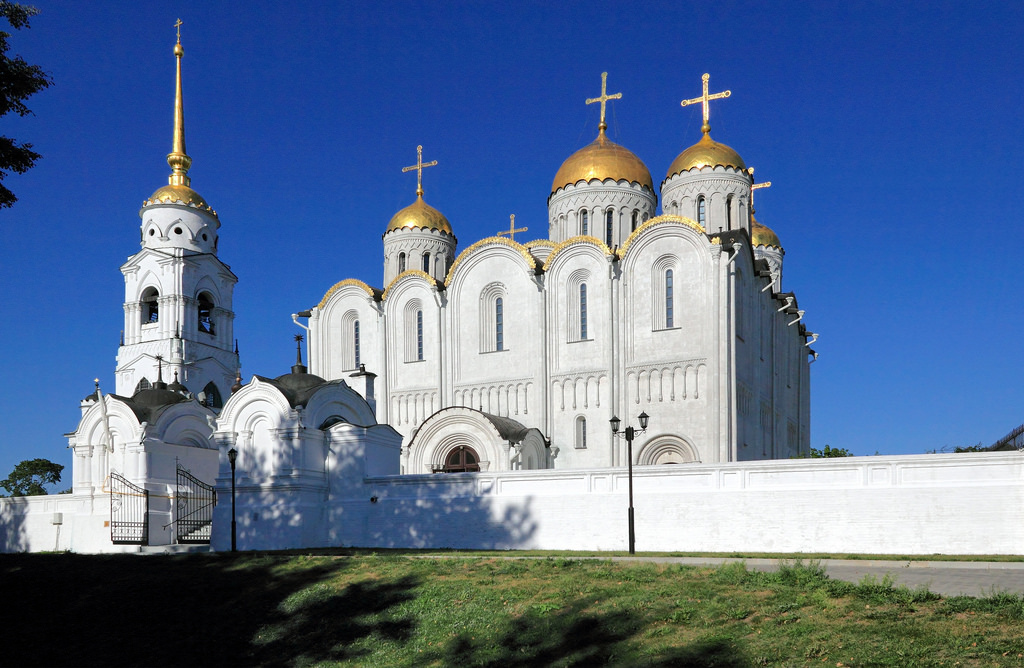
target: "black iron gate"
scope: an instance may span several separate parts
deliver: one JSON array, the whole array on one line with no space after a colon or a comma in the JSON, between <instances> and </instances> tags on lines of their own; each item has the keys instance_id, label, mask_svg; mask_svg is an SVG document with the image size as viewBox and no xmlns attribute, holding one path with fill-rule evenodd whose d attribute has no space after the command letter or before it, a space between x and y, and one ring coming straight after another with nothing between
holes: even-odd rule
<instances>
[{"instance_id":1,"label":"black iron gate","mask_svg":"<svg viewBox=\"0 0 1024 668\"><path fill-rule=\"evenodd\" d=\"M113 544L131 544L148 545L149 523L149 499L148 490L134 484L116 472L110 472L111 488L111 539Z\"/></svg>"},{"instance_id":2,"label":"black iron gate","mask_svg":"<svg viewBox=\"0 0 1024 668\"><path fill-rule=\"evenodd\" d=\"M210 544L213 510L216 503L216 494L214 486L204 483L178 464L177 471L176 530L177 542L183 544Z\"/></svg>"}]
</instances>

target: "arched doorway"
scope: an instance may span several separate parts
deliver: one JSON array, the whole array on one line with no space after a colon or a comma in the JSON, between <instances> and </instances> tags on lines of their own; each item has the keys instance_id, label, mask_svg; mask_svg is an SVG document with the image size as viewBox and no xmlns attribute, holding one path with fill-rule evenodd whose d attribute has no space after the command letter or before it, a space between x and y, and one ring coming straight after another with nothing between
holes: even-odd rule
<instances>
[{"instance_id":1,"label":"arched doorway","mask_svg":"<svg viewBox=\"0 0 1024 668\"><path fill-rule=\"evenodd\" d=\"M474 449L467 446L457 446L450 451L444 458L444 464L438 472L447 473L472 472L480 472L480 458Z\"/></svg>"}]
</instances>

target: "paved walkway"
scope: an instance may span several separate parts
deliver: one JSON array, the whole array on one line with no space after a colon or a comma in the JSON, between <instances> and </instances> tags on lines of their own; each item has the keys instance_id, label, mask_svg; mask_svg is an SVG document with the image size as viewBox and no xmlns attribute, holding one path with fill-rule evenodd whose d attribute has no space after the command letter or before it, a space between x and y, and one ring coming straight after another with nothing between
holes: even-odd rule
<instances>
[{"instance_id":1,"label":"paved walkway","mask_svg":"<svg viewBox=\"0 0 1024 668\"><path fill-rule=\"evenodd\" d=\"M985 596L1003 591L1018 594L1024 594L1024 562L900 561L823 559L819 561L830 577L856 583L861 582L865 576L873 576L879 583L886 574L890 575L896 585L904 585L912 589L923 585L933 592L946 596L964 595L975 596ZM642 561L716 566L724 563L743 562L751 570L770 571L778 570L779 560L699 557L612 557L617 561Z\"/></svg>"}]
</instances>

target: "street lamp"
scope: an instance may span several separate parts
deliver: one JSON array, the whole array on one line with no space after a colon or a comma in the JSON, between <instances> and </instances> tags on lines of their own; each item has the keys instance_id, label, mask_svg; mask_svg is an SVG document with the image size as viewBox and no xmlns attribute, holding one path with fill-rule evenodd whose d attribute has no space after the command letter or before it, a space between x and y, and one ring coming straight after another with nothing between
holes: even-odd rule
<instances>
[{"instance_id":1,"label":"street lamp","mask_svg":"<svg viewBox=\"0 0 1024 668\"><path fill-rule=\"evenodd\" d=\"M618 417L613 415L610 421L613 436L624 437L627 443L628 477L628 544L629 554L635 554L634 510L633 501L632 448L632 443L635 436L645 432L648 426L649 418L645 411L638 416L641 429L637 430L628 425L621 436L619 432L621 421Z\"/></svg>"},{"instance_id":2,"label":"street lamp","mask_svg":"<svg viewBox=\"0 0 1024 668\"><path fill-rule=\"evenodd\" d=\"M236 461L238 452L235 448L231 448L227 454L229 460L231 471L231 496L232 508L231 531L231 551L236 553L236 508L235 477Z\"/></svg>"}]
</instances>

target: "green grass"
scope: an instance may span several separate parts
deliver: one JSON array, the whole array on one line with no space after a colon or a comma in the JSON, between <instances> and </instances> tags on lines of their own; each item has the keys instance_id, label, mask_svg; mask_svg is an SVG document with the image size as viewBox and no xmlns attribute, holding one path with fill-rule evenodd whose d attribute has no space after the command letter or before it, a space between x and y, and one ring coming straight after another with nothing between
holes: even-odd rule
<instances>
[{"instance_id":1,"label":"green grass","mask_svg":"<svg viewBox=\"0 0 1024 668\"><path fill-rule=\"evenodd\" d=\"M984 598L943 598L926 590L895 587L888 579L848 583L829 579L817 562L789 562L773 573L749 571L741 562L706 568L556 557L515 561L494 556L423 559L397 553L338 555L240 553L163 556L0 555L0 595L4 601L2 665L148 665L592 666L1024 666L1024 597L999 592Z\"/></svg>"}]
</instances>

